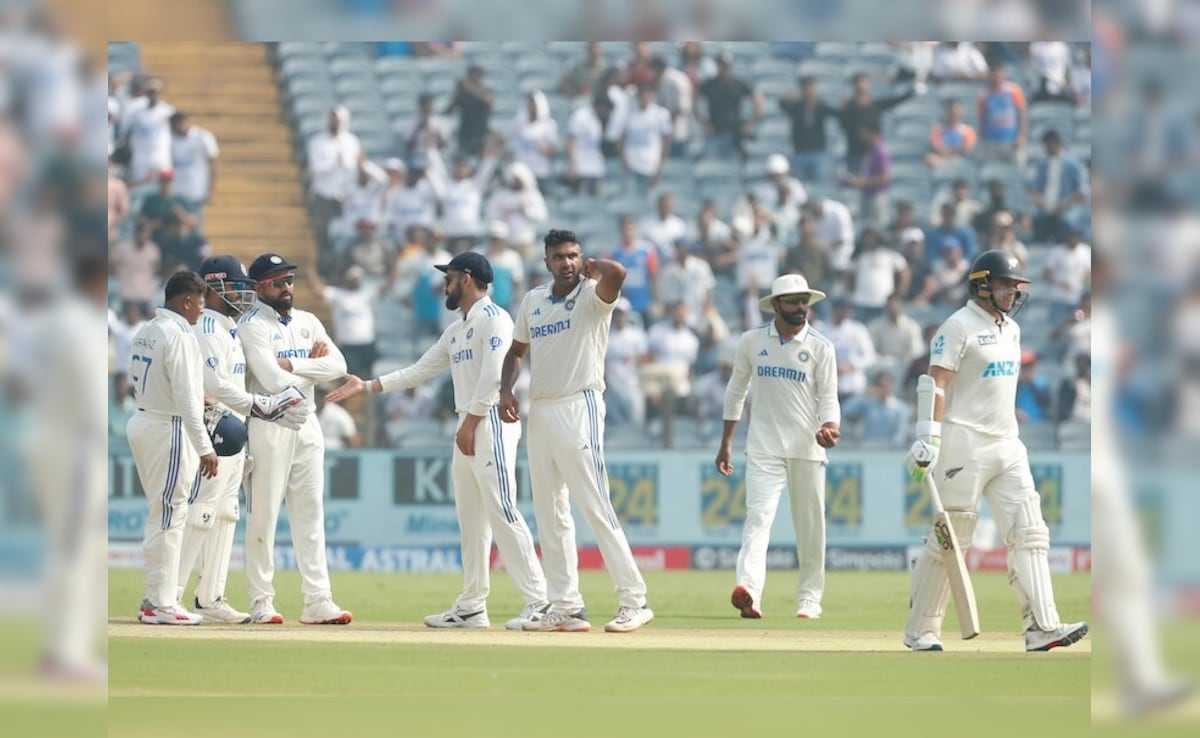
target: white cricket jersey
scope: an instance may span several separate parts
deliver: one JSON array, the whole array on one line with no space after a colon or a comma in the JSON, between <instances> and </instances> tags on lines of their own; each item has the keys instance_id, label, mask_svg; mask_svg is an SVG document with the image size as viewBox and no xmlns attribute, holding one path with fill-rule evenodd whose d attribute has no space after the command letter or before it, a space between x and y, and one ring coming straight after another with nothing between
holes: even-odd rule
<instances>
[{"instance_id":1,"label":"white cricket jersey","mask_svg":"<svg viewBox=\"0 0 1200 738\"><path fill-rule=\"evenodd\" d=\"M723 419L740 420L748 391L753 408L746 447L747 453L818 461L827 459L825 451L815 440L816 430L827 421L840 424L841 415L837 389L837 363L833 343L808 325L790 340L782 339L773 321L742 334L736 351L732 375L725 393Z\"/></svg>"},{"instance_id":2,"label":"white cricket jersey","mask_svg":"<svg viewBox=\"0 0 1200 738\"><path fill-rule=\"evenodd\" d=\"M530 396L533 401L569 398L587 389L601 392L605 389L604 370L611 316L615 303L606 303L596 292L597 280L581 279L580 284L562 299L553 298L549 285L539 286L526 294L517 313L513 339L531 346L531 373Z\"/></svg>"},{"instance_id":3,"label":"white cricket jersey","mask_svg":"<svg viewBox=\"0 0 1200 738\"><path fill-rule=\"evenodd\" d=\"M243 420L250 411L253 397L246 391L246 363L241 343L237 336L237 325L233 319L217 311L206 308L194 328L199 344L204 364L203 378L205 395L217 401Z\"/></svg>"},{"instance_id":4,"label":"white cricket jersey","mask_svg":"<svg viewBox=\"0 0 1200 738\"><path fill-rule=\"evenodd\" d=\"M477 301L463 319L457 320L444 331L435 344L412 365L379 378L384 391L403 390L423 384L447 369L451 370L456 410L483 417L499 402L499 390L503 360L513 339L513 322L508 313L493 303L490 297L484 296Z\"/></svg>"},{"instance_id":5,"label":"white cricket jersey","mask_svg":"<svg viewBox=\"0 0 1200 738\"><path fill-rule=\"evenodd\" d=\"M254 393L277 394L290 385L296 386L306 397L304 404L309 412L315 412L314 389L318 383L338 380L346 375L346 364L343 355L332 341L320 320L307 311L293 308L286 319L268 305L260 301L243 315L238 324L238 332L241 339L248 371L247 389ZM330 351L322 358L308 358L313 346L318 341L325 343ZM288 358L292 365L292 372L284 371L278 364L279 358Z\"/></svg>"},{"instance_id":6,"label":"white cricket jersey","mask_svg":"<svg viewBox=\"0 0 1200 738\"><path fill-rule=\"evenodd\" d=\"M138 409L167 416L181 416L185 434L201 457L214 451L203 421L204 395L201 352L192 327L182 315L165 308L157 308L153 317L138 329L131 342L130 383Z\"/></svg>"},{"instance_id":7,"label":"white cricket jersey","mask_svg":"<svg viewBox=\"0 0 1200 738\"><path fill-rule=\"evenodd\" d=\"M937 366L956 372L945 389L945 403L942 423L958 425L991 436L1008 439L1017 437L1016 396L1021 355L1019 326L1006 315L998 321L973 300L949 317L941 326L931 345L931 366Z\"/></svg>"}]
</instances>

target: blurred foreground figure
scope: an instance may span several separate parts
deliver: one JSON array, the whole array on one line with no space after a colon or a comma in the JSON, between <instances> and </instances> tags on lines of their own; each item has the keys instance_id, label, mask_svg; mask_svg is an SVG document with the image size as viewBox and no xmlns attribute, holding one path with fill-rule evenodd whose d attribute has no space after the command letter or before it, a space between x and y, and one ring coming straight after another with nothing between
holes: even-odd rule
<instances>
[{"instance_id":1,"label":"blurred foreground figure","mask_svg":"<svg viewBox=\"0 0 1200 738\"><path fill-rule=\"evenodd\" d=\"M1196 689L1194 683L1167 676L1153 607L1151 563L1143 541L1120 457L1111 411L1115 404L1115 387L1120 369L1117 317L1106 297L1111 276L1107 258L1098 250L1093 252L1092 369L1094 406L1107 409L1093 426L1092 451L1092 553L1094 610L1110 636L1117 661L1121 707L1128 714L1135 715L1162 708L1186 698Z\"/></svg>"}]
</instances>

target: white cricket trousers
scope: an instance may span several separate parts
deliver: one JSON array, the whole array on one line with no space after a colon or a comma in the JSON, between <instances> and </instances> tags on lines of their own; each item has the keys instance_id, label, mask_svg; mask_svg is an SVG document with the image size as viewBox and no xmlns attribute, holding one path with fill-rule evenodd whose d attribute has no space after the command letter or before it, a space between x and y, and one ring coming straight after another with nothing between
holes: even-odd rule
<instances>
[{"instance_id":1,"label":"white cricket trousers","mask_svg":"<svg viewBox=\"0 0 1200 738\"><path fill-rule=\"evenodd\" d=\"M186 520L189 498L198 481L199 455L183 432L181 417L138 410L127 423L127 437L142 486L148 502L148 513L145 525L143 547L145 558L144 574L147 599L155 606L166 607L177 604L177 586L183 530Z\"/></svg>"},{"instance_id":2,"label":"white cricket trousers","mask_svg":"<svg viewBox=\"0 0 1200 738\"><path fill-rule=\"evenodd\" d=\"M1041 514L1041 501L1032 477L1026 448L1019 438L998 438L976 432L954 424L944 424L941 450L933 471L943 505L953 520L955 512L976 514L981 496L987 499L999 533L1006 546L1009 579L1021 607L1024 627L1051 630L1061 624L1054 600L1048 561L1049 531ZM932 530L918 555L914 569L910 614L905 633L914 639L927 632L940 636L949 590L947 574ZM956 535L965 549L970 544L975 523L972 516L961 530L956 524Z\"/></svg>"},{"instance_id":3,"label":"white cricket trousers","mask_svg":"<svg viewBox=\"0 0 1200 738\"><path fill-rule=\"evenodd\" d=\"M548 401L534 401L530 409L528 433L529 465L535 516L539 532L549 600L556 611L575 612L585 606L579 588L577 551L574 525L568 495L578 507L591 528L617 592L620 606L640 608L646 604L646 586L635 562L627 540L611 502L602 444L605 415L605 406L601 394L590 389L568 398Z\"/></svg>"},{"instance_id":4,"label":"white cricket trousers","mask_svg":"<svg viewBox=\"0 0 1200 738\"><path fill-rule=\"evenodd\" d=\"M193 499L189 500L187 523L184 530L178 583L181 600L193 568L198 568L196 597L202 607L210 607L224 596L237 522L240 514L238 500L245 462L245 455L241 453L231 456L221 457L217 475L210 479L202 479Z\"/></svg>"},{"instance_id":5,"label":"white cricket trousers","mask_svg":"<svg viewBox=\"0 0 1200 738\"><path fill-rule=\"evenodd\" d=\"M293 547L301 579L301 587L305 605L332 597L326 557L323 505L324 481L324 442L320 426L315 417L311 415L298 431L256 418L250 418L248 425L250 453L255 459L247 491L246 567L251 608L258 599L275 597L273 584L275 539L281 505L286 498Z\"/></svg>"},{"instance_id":6,"label":"white cricket trousers","mask_svg":"<svg viewBox=\"0 0 1200 738\"><path fill-rule=\"evenodd\" d=\"M471 612L484 611L490 588L490 553L493 537L514 586L526 604L544 603L546 599L546 584L530 530L516 503L516 459L521 430L520 423L502 423L495 405L477 427L475 438L475 456L466 456L454 445L451 472L454 485L455 507L460 528L464 587L455 604L460 611Z\"/></svg>"},{"instance_id":7,"label":"white cricket trousers","mask_svg":"<svg viewBox=\"0 0 1200 738\"><path fill-rule=\"evenodd\" d=\"M821 602L825 584L825 494L826 462L753 454L748 454L746 478L746 515L736 569L737 583L748 590L756 603L761 603L766 575L766 556L772 527L783 490L789 493L796 540L799 576L797 599Z\"/></svg>"}]
</instances>

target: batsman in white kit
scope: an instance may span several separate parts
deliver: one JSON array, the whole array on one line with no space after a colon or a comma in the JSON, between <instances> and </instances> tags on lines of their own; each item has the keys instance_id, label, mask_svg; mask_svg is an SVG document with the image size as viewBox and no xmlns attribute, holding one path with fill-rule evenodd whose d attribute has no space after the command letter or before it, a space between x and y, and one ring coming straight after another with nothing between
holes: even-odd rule
<instances>
[{"instance_id":1,"label":"batsman in white kit","mask_svg":"<svg viewBox=\"0 0 1200 738\"><path fill-rule=\"evenodd\" d=\"M295 388L274 396L249 394L245 388L246 364L235 321L256 301L253 285L239 260L229 254L208 258L201 266L201 275L209 287L204 310L195 327L204 365L203 376L205 395L215 403L205 410L208 423L215 430L225 414L230 414L243 425L249 414L294 430L307 419L307 413L299 404L303 398ZM250 615L231 606L224 597L237 523L240 515L239 496L246 466L254 463L239 449L222 458L217 476L201 481L189 506L183 538L179 577L179 597L181 601L192 569L200 564L193 607L207 622L230 623L249 623ZM213 437L224 443L232 442L229 431ZM240 442L245 443L244 425ZM236 434L237 425L229 424Z\"/></svg>"},{"instance_id":2,"label":"batsman in white kit","mask_svg":"<svg viewBox=\"0 0 1200 738\"><path fill-rule=\"evenodd\" d=\"M218 472L218 458L204 423L204 404L201 351L192 328L202 312L207 284L194 272L179 272L170 277L165 286L165 305L132 336L129 378L138 410L127 422L127 436L140 481L149 503L143 542L144 555L145 597L139 609L139 621L150 624L195 625L204 619L179 605L177 587L182 539L190 494L202 478L213 478Z\"/></svg>"},{"instance_id":3,"label":"batsman in white kit","mask_svg":"<svg viewBox=\"0 0 1200 738\"><path fill-rule=\"evenodd\" d=\"M253 623L283 624L283 617L274 607L275 536L282 502L287 499L292 544L302 583L303 607L299 620L303 624L349 624L353 616L333 602L326 555L323 502L324 488L324 438L315 417L314 390L316 383L341 379L346 373L346 362L315 315L293 307L295 266L276 254L260 255L249 267L249 278L254 281L259 303L242 315L238 325L248 369L247 387L253 393L276 394L294 387L305 396L302 405L310 419L296 430L253 417L248 421L250 454L255 460L247 491L246 567Z\"/></svg>"},{"instance_id":4,"label":"batsman in white kit","mask_svg":"<svg viewBox=\"0 0 1200 738\"><path fill-rule=\"evenodd\" d=\"M977 256L968 273L970 300L942 324L932 343L929 374L919 377L916 437L905 462L914 479L923 480L926 474L935 474L940 497L958 541L966 547L972 539L980 496L986 497L1008 552L1009 580L1021 605L1026 651L1045 651L1077 642L1089 632L1087 622L1062 623L1055 603L1048 561L1050 542L1024 444L1019 440L1015 400L1021 354L1019 325L1012 318L1023 302L1030 279L1023 274L1019 261L1002 250L991 250ZM949 592L949 580L936 534L926 536L913 571L909 618L902 641L915 651L942 651L941 630Z\"/></svg>"},{"instance_id":5,"label":"batsman in white kit","mask_svg":"<svg viewBox=\"0 0 1200 738\"><path fill-rule=\"evenodd\" d=\"M542 619L524 624L524 630L583 632L591 629L579 588L576 537L568 496L576 503L592 530L618 594L618 613L604 626L607 632L633 632L655 618L646 601L646 587L612 503L603 452L605 407L603 378L610 320L626 272L614 260L584 259L578 239L572 231L552 230L544 237L545 263L554 280L527 293L518 310L512 344L504 360L501 384L500 418L507 423L519 423L519 409L513 390L525 355L532 345L528 442L532 492L551 609Z\"/></svg>"},{"instance_id":6,"label":"batsman in white kit","mask_svg":"<svg viewBox=\"0 0 1200 738\"><path fill-rule=\"evenodd\" d=\"M345 383L327 396L333 403L365 392L374 393L404 390L424 383L450 368L460 423L456 433L451 468L457 517L460 525L464 588L449 610L424 617L425 625L435 628L487 628L490 624L486 604L490 588L489 562L493 536L512 582L525 603L521 613L504 624L508 630L522 630L525 624L538 621L549 609L545 580L529 527L516 504L516 459L521 425L501 422L498 409L501 368L513 334L513 320L486 293L494 275L490 264L482 254L467 251L456 256L447 264L435 266L447 274L444 289L447 309L460 311L464 317L447 328L436 343L412 365L367 382L351 374Z\"/></svg>"},{"instance_id":7,"label":"batsman in white kit","mask_svg":"<svg viewBox=\"0 0 1200 738\"><path fill-rule=\"evenodd\" d=\"M821 617L825 578L825 508L826 450L839 442L841 414L837 391L837 363L833 344L806 322L810 306L826 296L822 291L811 289L802 274L787 274L774 280L770 294L760 300L759 309L775 311L773 321L742 334L736 351L733 372L725 393L723 435L715 462L718 472L728 477L733 473L732 439L749 391L753 407L746 448L746 515L731 601L744 618L762 618L761 604L766 575L766 556L772 527L783 490L788 490L795 532L799 574L796 617L815 620Z\"/></svg>"}]
</instances>

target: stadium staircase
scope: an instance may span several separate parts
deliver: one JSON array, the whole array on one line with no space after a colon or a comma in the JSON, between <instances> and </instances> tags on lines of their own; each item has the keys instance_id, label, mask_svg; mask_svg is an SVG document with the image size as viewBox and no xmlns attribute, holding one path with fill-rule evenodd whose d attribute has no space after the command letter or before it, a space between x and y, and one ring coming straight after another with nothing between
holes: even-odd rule
<instances>
[{"instance_id":1,"label":"stadium staircase","mask_svg":"<svg viewBox=\"0 0 1200 738\"><path fill-rule=\"evenodd\" d=\"M141 48L144 69L165 79L165 98L179 110L187 112L194 123L212 131L220 148L218 179L213 199L205 211L204 231L215 253L232 253L248 265L254 257L266 251L275 252L307 269L316 252L299 169L293 159L292 129L282 119L279 95L272 73L268 46L260 43L142 43ZM302 276L296 280L296 305L315 312L328 327L330 318L326 306L313 294Z\"/></svg>"}]
</instances>

